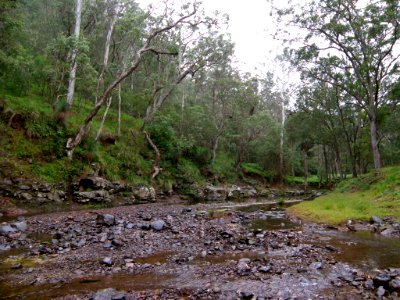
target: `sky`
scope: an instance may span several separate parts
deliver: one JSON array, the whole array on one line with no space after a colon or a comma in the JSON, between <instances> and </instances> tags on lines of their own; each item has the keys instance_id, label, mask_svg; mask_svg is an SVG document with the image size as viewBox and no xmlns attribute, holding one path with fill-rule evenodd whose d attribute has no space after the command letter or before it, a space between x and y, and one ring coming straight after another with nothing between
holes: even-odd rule
<instances>
[{"instance_id":1,"label":"sky","mask_svg":"<svg viewBox=\"0 0 400 300\"><path fill-rule=\"evenodd\" d=\"M273 60L278 55L282 49L281 43L273 39L272 35L276 30L276 23L274 17L270 15L271 7L267 0L249 0L245 1L221 0L202 0L206 12L211 13L216 10L229 15L229 23L227 31L231 36L232 41L235 43L235 65L243 72L249 72L255 75L259 75L266 74L267 71L274 71L275 66ZM148 4L160 2L156 0L138 0L139 5L144 9ZM287 2L282 0L278 2Z\"/></svg>"}]
</instances>

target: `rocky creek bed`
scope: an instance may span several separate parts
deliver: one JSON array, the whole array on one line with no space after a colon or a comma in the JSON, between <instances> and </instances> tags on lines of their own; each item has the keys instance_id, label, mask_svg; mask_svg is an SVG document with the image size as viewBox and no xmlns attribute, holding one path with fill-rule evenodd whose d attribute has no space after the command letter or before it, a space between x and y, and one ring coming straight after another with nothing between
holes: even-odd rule
<instances>
[{"instance_id":1,"label":"rocky creek bed","mask_svg":"<svg viewBox=\"0 0 400 300\"><path fill-rule=\"evenodd\" d=\"M38 215L14 219L2 224L0 230L0 298L5 299L239 299L371 299L379 298L398 299L400 292L400 239L394 238L354 235L313 224L303 224L297 220L290 220L284 211L268 205L241 205L237 207L215 203L191 205L154 203L86 211L73 211Z\"/></svg>"}]
</instances>

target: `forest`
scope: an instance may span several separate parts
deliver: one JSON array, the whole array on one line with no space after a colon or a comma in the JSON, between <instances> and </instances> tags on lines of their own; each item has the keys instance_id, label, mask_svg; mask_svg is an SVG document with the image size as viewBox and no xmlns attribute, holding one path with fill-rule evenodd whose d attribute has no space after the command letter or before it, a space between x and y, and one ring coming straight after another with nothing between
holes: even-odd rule
<instances>
[{"instance_id":1,"label":"forest","mask_svg":"<svg viewBox=\"0 0 400 300\"><path fill-rule=\"evenodd\" d=\"M287 5L266 0L272 11L264 15L279 24L273 37L283 50L258 72L243 71L237 61L235 44L229 32L230 18L224 11L209 12L201 1L154 1L148 6L137 0L1 0L0 5L0 223L0 292L10 299L36 297L67 299L74 294L93 299L237 299L300 299L300 295L325 299L344 299L345 295L362 295L364 299L396 299L400 292L400 223L400 3L396 0L326 0L288 1ZM358 251L368 258L348 259ZM368 273L371 261L380 273ZM252 46L256 48L264 37L259 36ZM28 247L30 252L8 252ZM45 211L58 211L53 215L41 215Z\"/></svg>"},{"instance_id":2,"label":"forest","mask_svg":"<svg viewBox=\"0 0 400 300\"><path fill-rule=\"evenodd\" d=\"M109 178L137 180L134 168L147 175L146 179L170 180L176 174L169 174L180 168L199 177L231 182L240 180L241 174L252 173L273 182L281 182L289 176L318 176L320 182L329 182L399 163L399 128L398 9L397 1L386 1L368 6L363 10L344 5L337 10L327 10L332 0L315 4L315 10L302 12L276 10L277 18L309 32L298 48L288 47L276 61L290 63L290 71L300 71L302 81L295 89L266 70L264 77L242 72L231 65L235 45L221 30L227 21L227 15L206 16L199 3L184 5L180 11L164 2L161 15L154 15L130 1L3 1L1 9L1 45L0 76L4 107L12 111L20 108L33 116L24 116L31 140L46 139L46 149L17 149L20 158L32 159L38 175L55 169L48 152L62 160L68 155L70 159L98 164ZM11 115L3 113L5 123L11 123ZM283 30L276 34L284 39L288 33ZM45 124L40 122L43 117L48 118ZM325 17L314 20L317 14ZM150 157L153 167L147 164ZM318 49L318 41L324 46Z\"/></svg>"}]
</instances>

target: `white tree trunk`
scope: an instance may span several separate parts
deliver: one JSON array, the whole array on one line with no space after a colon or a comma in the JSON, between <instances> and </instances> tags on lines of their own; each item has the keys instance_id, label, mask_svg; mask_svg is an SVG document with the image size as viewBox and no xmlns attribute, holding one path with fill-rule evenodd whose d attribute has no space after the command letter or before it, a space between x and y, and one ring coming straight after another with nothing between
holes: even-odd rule
<instances>
[{"instance_id":1,"label":"white tree trunk","mask_svg":"<svg viewBox=\"0 0 400 300\"><path fill-rule=\"evenodd\" d=\"M279 173L280 179L283 183L284 164L284 129L286 117L285 113L285 105L283 95L282 96L282 102L281 119L281 123L280 142L280 155L279 159L280 159L279 169L280 175Z\"/></svg>"},{"instance_id":2,"label":"white tree trunk","mask_svg":"<svg viewBox=\"0 0 400 300\"><path fill-rule=\"evenodd\" d=\"M112 101L112 97L111 95L107 102L105 111L102 118L101 123L96 136L95 140L97 141L100 136L102 129L104 125L104 123L106 119L106 117L108 113L108 111Z\"/></svg>"},{"instance_id":3,"label":"white tree trunk","mask_svg":"<svg viewBox=\"0 0 400 300\"><path fill-rule=\"evenodd\" d=\"M104 54L103 61L103 65L101 71L99 75L97 86L95 101L95 105L97 103L99 91L104 85L104 77L105 71L108 65L109 53L111 41L111 39L113 31L117 18L119 10L119 3L114 3L115 6L111 8L112 10L112 14L109 26L107 33L105 44Z\"/></svg>"},{"instance_id":4,"label":"white tree trunk","mask_svg":"<svg viewBox=\"0 0 400 300\"><path fill-rule=\"evenodd\" d=\"M67 103L69 109L72 106L73 102L73 98L74 94L76 77L77 63L78 50L76 44L73 50L72 49L71 61L71 65L70 69L69 80L67 96ZM74 36L76 41L79 39L81 22L81 20L82 0L77 0L76 3L76 20L74 32Z\"/></svg>"}]
</instances>

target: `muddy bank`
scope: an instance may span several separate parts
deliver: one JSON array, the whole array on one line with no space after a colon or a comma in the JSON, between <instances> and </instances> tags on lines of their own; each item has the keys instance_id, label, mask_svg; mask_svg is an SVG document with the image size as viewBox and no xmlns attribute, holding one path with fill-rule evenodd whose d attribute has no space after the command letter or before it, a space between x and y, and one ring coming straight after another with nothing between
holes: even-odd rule
<instances>
[{"instance_id":1,"label":"muddy bank","mask_svg":"<svg viewBox=\"0 0 400 300\"><path fill-rule=\"evenodd\" d=\"M124 291L123 296L127 299L176 299L184 297L191 299L308 299L342 299L348 297L355 299L372 299L379 293L394 300L397 296L396 273L386 276L387 282L374 281L376 274L341 261L342 247L334 239L322 238L326 229L320 226L290 221L283 210L272 207L232 208L216 204L183 205L155 203L88 211L75 211L32 216L20 221L27 224L26 230L15 230L0 237L2 247L0 273L0 294L6 299L52 299L58 297L64 299L90 299L96 291L108 288Z\"/></svg>"}]
</instances>

